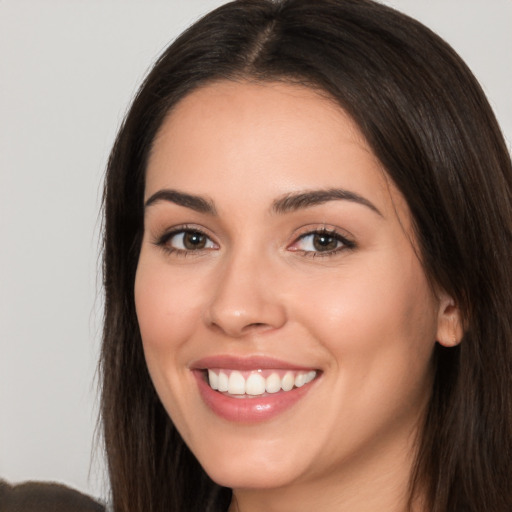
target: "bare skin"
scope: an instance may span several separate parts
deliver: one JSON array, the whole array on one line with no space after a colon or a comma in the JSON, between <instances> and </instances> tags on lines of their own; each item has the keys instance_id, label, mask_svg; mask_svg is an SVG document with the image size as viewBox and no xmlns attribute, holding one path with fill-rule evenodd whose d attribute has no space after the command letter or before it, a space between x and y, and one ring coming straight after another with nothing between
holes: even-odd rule
<instances>
[{"instance_id":1,"label":"bare skin","mask_svg":"<svg viewBox=\"0 0 512 512\"><path fill-rule=\"evenodd\" d=\"M352 120L332 102L307 88L280 83L265 84L225 82L206 86L183 99L165 120L153 147L147 170L145 228L135 286L136 306L148 368L159 396L181 435L213 480L235 490L230 512L405 511L417 431L430 395L432 372L431 358L435 343L454 344L458 313L449 295L431 289L415 251L410 212ZM217 415L199 394L194 363L202 358L228 355L239 359L260 355L315 370L317 376L301 399L268 420L239 423Z\"/></svg>"}]
</instances>

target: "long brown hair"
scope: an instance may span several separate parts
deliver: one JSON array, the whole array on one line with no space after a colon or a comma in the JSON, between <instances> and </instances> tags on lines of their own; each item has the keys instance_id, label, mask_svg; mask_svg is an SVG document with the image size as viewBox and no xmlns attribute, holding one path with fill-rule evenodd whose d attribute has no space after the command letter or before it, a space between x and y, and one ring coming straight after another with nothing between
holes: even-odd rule
<instances>
[{"instance_id":1,"label":"long brown hair","mask_svg":"<svg viewBox=\"0 0 512 512\"><path fill-rule=\"evenodd\" d=\"M512 511L512 171L509 154L491 108L471 72L447 44L420 23L371 0L239 0L220 7L189 28L162 55L142 85L121 128L109 160L104 193L104 252L105 322L101 362L103 427L115 512L226 511L232 492L213 483L187 448L160 403L148 375L134 306L133 287L143 229L143 197L147 155L164 117L181 98L203 84L221 79L295 82L322 90L338 102L355 120L387 172L409 203L426 276L454 297L464 319L465 335L458 348L435 347L435 378L411 484L411 499L420 492L427 497L427 509L433 512L480 511Z\"/></svg>"}]
</instances>

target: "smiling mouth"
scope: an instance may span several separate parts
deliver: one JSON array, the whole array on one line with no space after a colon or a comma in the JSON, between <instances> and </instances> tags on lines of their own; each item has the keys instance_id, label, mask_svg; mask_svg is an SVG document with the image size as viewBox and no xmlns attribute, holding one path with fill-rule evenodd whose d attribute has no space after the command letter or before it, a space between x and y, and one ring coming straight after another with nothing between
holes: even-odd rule
<instances>
[{"instance_id":1,"label":"smiling mouth","mask_svg":"<svg viewBox=\"0 0 512 512\"><path fill-rule=\"evenodd\" d=\"M216 369L208 369L205 373L206 381L212 389L234 398L251 398L264 396L281 392L288 392L296 388L300 388L314 380L319 373L315 370L306 371L292 370L260 369L248 371L241 371L235 370L214 368Z\"/></svg>"}]
</instances>

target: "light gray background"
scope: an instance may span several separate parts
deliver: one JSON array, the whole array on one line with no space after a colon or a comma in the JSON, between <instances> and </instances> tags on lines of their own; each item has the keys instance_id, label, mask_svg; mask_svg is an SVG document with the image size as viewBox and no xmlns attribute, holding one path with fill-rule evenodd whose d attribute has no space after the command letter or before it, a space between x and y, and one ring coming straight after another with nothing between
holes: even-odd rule
<instances>
[{"instance_id":1,"label":"light gray background","mask_svg":"<svg viewBox=\"0 0 512 512\"><path fill-rule=\"evenodd\" d=\"M108 152L127 106L148 67L171 40L201 14L224 2L220 0L81 0L0 0L0 413L0 476L14 482L30 479L58 480L100 497L106 494L101 449L93 449L97 398L95 374L101 328L101 289L98 274L99 209L102 179ZM452 44L473 69L491 100L510 146L512 138L512 0L388 0L390 4L424 22Z\"/></svg>"}]
</instances>

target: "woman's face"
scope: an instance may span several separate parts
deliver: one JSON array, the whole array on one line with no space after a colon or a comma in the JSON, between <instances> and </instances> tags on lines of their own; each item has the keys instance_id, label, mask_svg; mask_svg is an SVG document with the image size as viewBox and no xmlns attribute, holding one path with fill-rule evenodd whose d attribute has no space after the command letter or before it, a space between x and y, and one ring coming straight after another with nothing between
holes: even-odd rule
<instances>
[{"instance_id":1,"label":"woman's face","mask_svg":"<svg viewBox=\"0 0 512 512\"><path fill-rule=\"evenodd\" d=\"M144 235L135 283L136 308L148 367L159 397L188 446L215 482L235 488L267 488L316 482L381 466L391 468L409 463L414 434L430 395L432 371L431 357L437 333L440 302L432 293L415 250L410 214L402 196L388 179L355 124L336 104L307 88L279 83L257 84L226 82L206 86L182 100L164 122L148 160Z\"/></svg>"}]
</instances>

